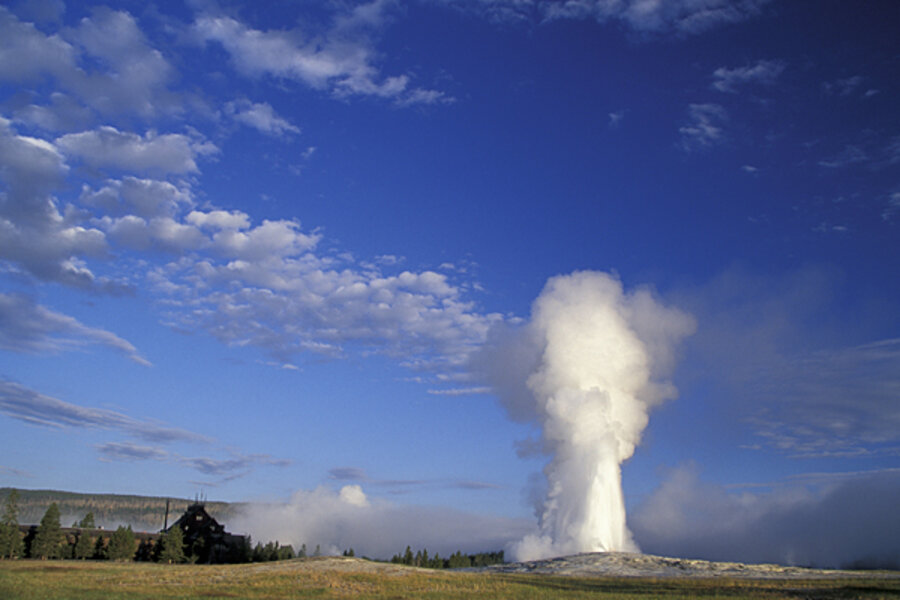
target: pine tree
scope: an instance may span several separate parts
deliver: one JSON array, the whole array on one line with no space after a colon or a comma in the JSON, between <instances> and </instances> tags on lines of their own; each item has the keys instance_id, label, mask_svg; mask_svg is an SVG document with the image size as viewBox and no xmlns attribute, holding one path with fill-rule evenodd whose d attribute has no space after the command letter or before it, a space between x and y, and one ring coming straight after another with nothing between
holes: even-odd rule
<instances>
[{"instance_id":1,"label":"pine tree","mask_svg":"<svg viewBox=\"0 0 900 600\"><path fill-rule=\"evenodd\" d=\"M0 522L0 559L5 558L17 558L24 556L24 543L19 531L18 518L18 490L12 489L7 497L3 516Z\"/></svg>"},{"instance_id":2,"label":"pine tree","mask_svg":"<svg viewBox=\"0 0 900 600\"><path fill-rule=\"evenodd\" d=\"M84 529L93 529L96 527L93 512L88 512L82 520L78 523L77 527Z\"/></svg>"},{"instance_id":3,"label":"pine tree","mask_svg":"<svg viewBox=\"0 0 900 600\"><path fill-rule=\"evenodd\" d=\"M126 561L134 560L135 550L135 537L130 525L127 527L119 526L110 538L107 550L109 560Z\"/></svg>"},{"instance_id":4,"label":"pine tree","mask_svg":"<svg viewBox=\"0 0 900 600\"><path fill-rule=\"evenodd\" d=\"M307 544L303 543L297 555L298 558L306 558L307 556L307 550L306 545Z\"/></svg>"},{"instance_id":5,"label":"pine tree","mask_svg":"<svg viewBox=\"0 0 900 600\"><path fill-rule=\"evenodd\" d=\"M60 521L60 513L56 503L52 503L45 513L37 530L31 549L31 557L43 559L57 558L59 554L62 537Z\"/></svg>"},{"instance_id":6,"label":"pine tree","mask_svg":"<svg viewBox=\"0 0 900 600\"><path fill-rule=\"evenodd\" d=\"M83 531L79 533L74 549L73 556L76 559L84 559L89 558L92 556L94 549L94 543L90 535L86 532Z\"/></svg>"},{"instance_id":7,"label":"pine tree","mask_svg":"<svg viewBox=\"0 0 900 600\"><path fill-rule=\"evenodd\" d=\"M162 563L182 563L186 561L186 557L184 551L183 533L180 527L173 527L160 539L161 547L158 559Z\"/></svg>"},{"instance_id":8,"label":"pine tree","mask_svg":"<svg viewBox=\"0 0 900 600\"><path fill-rule=\"evenodd\" d=\"M315 550L313 554L314 557L318 557L321 556L321 552L320 545L317 544Z\"/></svg>"}]
</instances>

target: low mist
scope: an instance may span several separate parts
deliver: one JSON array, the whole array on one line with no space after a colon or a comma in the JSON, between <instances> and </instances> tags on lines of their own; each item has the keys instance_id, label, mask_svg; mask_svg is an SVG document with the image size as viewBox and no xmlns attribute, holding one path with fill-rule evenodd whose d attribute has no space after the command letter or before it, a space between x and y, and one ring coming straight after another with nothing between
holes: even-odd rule
<instances>
[{"instance_id":1,"label":"low mist","mask_svg":"<svg viewBox=\"0 0 900 600\"><path fill-rule=\"evenodd\" d=\"M282 545L291 544L296 552L305 543L310 556L318 545L323 555L337 555L352 547L357 556L385 559L404 551L407 545L415 549L427 549L432 557L436 552L445 557L458 550L469 553L503 549L511 540L521 537L534 527L529 521L472 514L445 508L401 505L381 500L370 500L359 485L348 485L337 491L324 487L294 493L289 501L281 503L249 503L228 523L231 530L252 535L254 542L278 541Z\"/></svg>"},{"instance_id":2,"label":"low mist","mask_svg":"<svg viewBox=\"0 0 900 600\"><path fill-rule=\"evenodd\" d=\"M635 537L645 552L660 555L754 563L772 563L823 568L900 568L900 473L897 469L869 473L813 476L774 487L767 491L730 491L720 486L702 482L695 466L682 466L672 471L660 487L634 511L630 520Z\"/></svg>"}]
</instances>

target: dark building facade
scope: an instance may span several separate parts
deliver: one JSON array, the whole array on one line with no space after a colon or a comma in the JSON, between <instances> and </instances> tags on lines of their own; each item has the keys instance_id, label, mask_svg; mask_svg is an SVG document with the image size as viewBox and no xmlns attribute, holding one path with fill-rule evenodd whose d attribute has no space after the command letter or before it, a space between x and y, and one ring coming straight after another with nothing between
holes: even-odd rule
<instances>
[{"instance_id":1,"label":"dark building facade","mask_svg":"<svg viewBox=\"0 0 900 600\"><path fill-rule=\"evenodd\" d=\"M176 527L182 530L185 554L195 559L197 563L206 564L246 562L249 558L249 541L245 536L232 534L226 531L224 527L209 515L203 503L196 503L189 506L184 514L173 524L162 532L164 533Z\"/></svg>"}]
</instances>

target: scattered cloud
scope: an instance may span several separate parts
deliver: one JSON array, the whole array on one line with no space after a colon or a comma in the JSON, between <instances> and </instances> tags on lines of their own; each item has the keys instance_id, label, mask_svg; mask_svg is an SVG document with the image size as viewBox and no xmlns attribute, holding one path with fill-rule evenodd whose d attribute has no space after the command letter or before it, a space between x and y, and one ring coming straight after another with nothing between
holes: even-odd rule
<instances>
[{"instance_id":1,"label":"scattered cloud","mask_svg":"<svg viewBox=\"0 0 900 600\"><path fill-rule=\"evenodd\" d=\"M826 93L844 96L852 94L864 82L864 78L859 75L858 75L836 80L832 82L826 82L822 84L823 89Z\"/></svg>"},{"instance_id":2,"label":"scattered cloud","mask_svg":"<svg viewBox=\"0 0 900 600\"><path fill-rule=\"evenodd\" d=\"M461 489L475 491L503 489L499 485L491 483L467 480L427 480L379 479L370 477L365 470L355 467L337 467L329 470L329 480L343 482L350 482L375 487L385 488L389 493L396 494L406 493L411 488Z\"/></svg>"},{"instance_id":3,"label":"scattered cloud","mask_svg":"<svg viewBox=\"0 0 900 600\"><path fill-rule=\"evenodd\" d=\"M717 68L713 74L714 80L712 87L720 92L735 93L738 86L754 83L771 85L784 70L785 66L783 62L771 60L760 60L756 64L730 69L723 67Z\"/></svg>"},{"instance_id":4,"label":"scattered cloud","mask_svg":"<svg viewBox=\"0 0 900 600\"><path fill-rule=\"evenodd\" d=\"M485 386L476 386L472 387L456 388L432 389L428 389L427 393L431 395L446 396L479 395L488 394L492 393L492 388Z\"/></svg>"},{"instance_id":5,"label":"scattered cloud","mask_svg":"<svg viewBox=\"0 0 900 600\"><path fill-rule=\"evenodd\" d=\"M610 2L606 0L554 0L540 4L547 19L570 18L580 19L593 18L600 22L616 21L639 33L661 33L696 34L722 26L746 20L758 16L769 0L672 0L663 2L640 0L629 0Z\"/></svg>"},{"instance_id":6,"label":"scattered cloud","mask_svg":"<svg viewBox=\"0 0 900 600\"><path fill-rule=\"evenodd\" d=\"M841 168L856 164L868 162L869 158L865 150L858 146L854 145L847 145L839 154L829 159L818 161L820 166L828 168Z\"/></svg>"},{"instance_id":7,"label":"scattered cloud","mask_svg":"<svg viewBox=\"0 0 900 600\"><path fill-rule=\"evenodd\" d=\"M233 453L228 459L217 459L206 457L178 457L178 461L206 475L215 476L225 476L233 479L235 475L242 476L248 473L252 467L259 465L282 467L288 466L290 461L283 459L278 459L266 454L257 454L245 455Z\"/></svg>"},{"instance_id":8,"label":"scattered cloud","mask_svg":"<svg viewBox=\"0 0 900 600\"><path fill-rule=\"evenodd\" d=\"M195 159L199 156L215 154L219 149L210 142L181 134L158 134L150 130L143 136L133 133L120 131L112 126L103 126L94 130L64 135L56 140L56 145L66 154L80 159L90 166L102 168L110 168L145 173L178 174L193 173L199 170Z\"/></svg>"},{"instance_id":9,"label":"scattered cloud","mask_svg":"<svg viewBox=\"0 0 900 600\"><path fill-rule=\"evenodd\" d=\"M174 113L180 110L176 95L167 89L174 71L158 50L152 48L130 13L101 8L95 9L90 17L83 18L77 27L47 36L31 23L22 22L5 8L0 7L0 39L5 40L0 49L0 79L15 82L36 81L43 77L52 77L61 90L74 95L101 116L116 116L128 113L150 118L162 112ZM48 126L53 122L44 120Z\"/></svg>"},{"instance_id":10,"label":"scattered cloud","mask_svg":"<svg viewBox=\"0 0 900 600\"><path fill-rule=\"evenodd\" d=\"M123 443L113 442L98 445L97 449L101 456L101 460L109 461L124 462L151 460L157 460L161 461L169 459L170 454L167 452L158 448L140 445L128 442Z\"/></svg>"},{"instance_id":11,"label":"scattered cloud","mask_svg":"<svg viewBox=\"0 0 900 600\"><path fill-rule=\"evenodd\" d=\"M653 554L757 563L770 563L835 568L900 568L900 541L895 534L900 526L900 517L896 509L896 499L900 493L900 472L894 469L829 477L797 478L779 484L767 491L729 491L722 486L701 482L696 465L684 465L671 471L658 489L632 513L630 526L643 551Z\"/></svg>"},{"instance_id":12,"label":"scattered cloud","mask_svg":"<svg viewBox=\"0 0 900 600\"><path fill-rule=\"evenodd\" d=\"M277 137L300 134L300 129L275 113L273 107L267 103L253 103L245 99L230 102L225 105L225 112L234 120L244 125L252 127L265 134Z\"/></svg>"},{"instance_id":13,"label":"scattered cloud","mask_svg":"<svg viewBox=\"0 0 900 600\"><path fill-rule=\"evenodd\" d=\"M382 76L375 64L375 53L372 47L371 36L385 25L392 3L379 0L358 6L349 11L337 14L326 31L310 33L294 30L257 30L229 16L206 14L198 16L193 26L194 31L204 41L218 43L228 52L236 69L246 76L255 78L266 75L282 79L298 81L315 89L329 91L338 97L357 96L371 96L391 99L401 105L430 104L448 101L443 92L409 87L410 75Z\"/></svg>"},{"instance_id":14,"label":"scattered cloud","mask_svg":"<svg viewBox=\"0 0 900 600\"><path fill-rule=\"evenodd\" d=\"M759 170L757 167L750 165L742 165L741 170L747 173L751 174L755 174L759 172Z\"/></svg>"},{"instance_id":15,"label":"scattered cloud","mask_svg":"<svg viewBox=\"0 0 900 600\"><path fill-rule=\"evenodd\" d=\"M25 295L0 293L0 348L17 352L36 354L53 353L81 348L88 345L101 345L117 351L140 365L151 366L150 362L140 354L132 344L110 332L103 329L88 327L72 317L51 310L38 304L31 298Z\"/></svg>"},{"instance_id":16,"label":"scattered cloud","mask_svg":"<svg viewBox=\"0 0 900 600\"><path fill-rule=\"evenodd\" d=\"M724 131L722 127L728 118L727 112L721 105L710 103L704 104L690 104L688 112L690 121L679 129L682 148L686 151L692 151L707 148L722 142L724 138Z\"/></svg>"},{"instance_id":17,"label":"scattered cloud","mask_svg":"<svg viewBox=\"0 0 900 600\"><path fill-rule=\"evenodd\" d=\"M625 110L619 110L612 112L608 113L608 126L611 128L616 128L620 126L624 118L625 114Z\"/></svg>"},{"instance_id":18,"label":"scattered cloud","mask_svg":"<svg viewBox=\"0 0 900 600\"><path fill-rule=\"evenodd\" d=\"M893 219L895 215L900 214L900 191L889 194L888 198L884 209L881 216L883 221L889 221Z\"/></svg>"}]
</instances>

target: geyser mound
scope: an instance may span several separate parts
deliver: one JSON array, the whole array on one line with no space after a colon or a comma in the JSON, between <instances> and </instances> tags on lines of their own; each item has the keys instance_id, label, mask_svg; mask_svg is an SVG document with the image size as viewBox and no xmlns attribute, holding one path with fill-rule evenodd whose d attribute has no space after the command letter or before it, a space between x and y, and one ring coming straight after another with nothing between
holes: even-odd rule
<instances>
[{"instance_id":1,"label":"geyser mound","mask_svg":"<svg viewBox=\"0 0 900 600\"><path fill-rule=\"evenodd\" d=\"M507 335L488 352L498 357L489 374L513 417L535 420L541 427L542 450L552 457L544 471L548 486L539 515L540 532L515 543L511 549L516 560L531 560L583 552L612 551L639 551L627 528L621 483L621 464L632 455L647 424L650 408L676 395L675 387L666 379L674 363L674 347L694 330L695 322L689 315L660 303L650 289L642 288L626 293L620 281L607 273L579 272L550 279L532 307L531 321L522 329ZM531 365L516 378L498 371L508 367L511 355L524 359L519 365Z\"/></svg>"}]
</instances>

